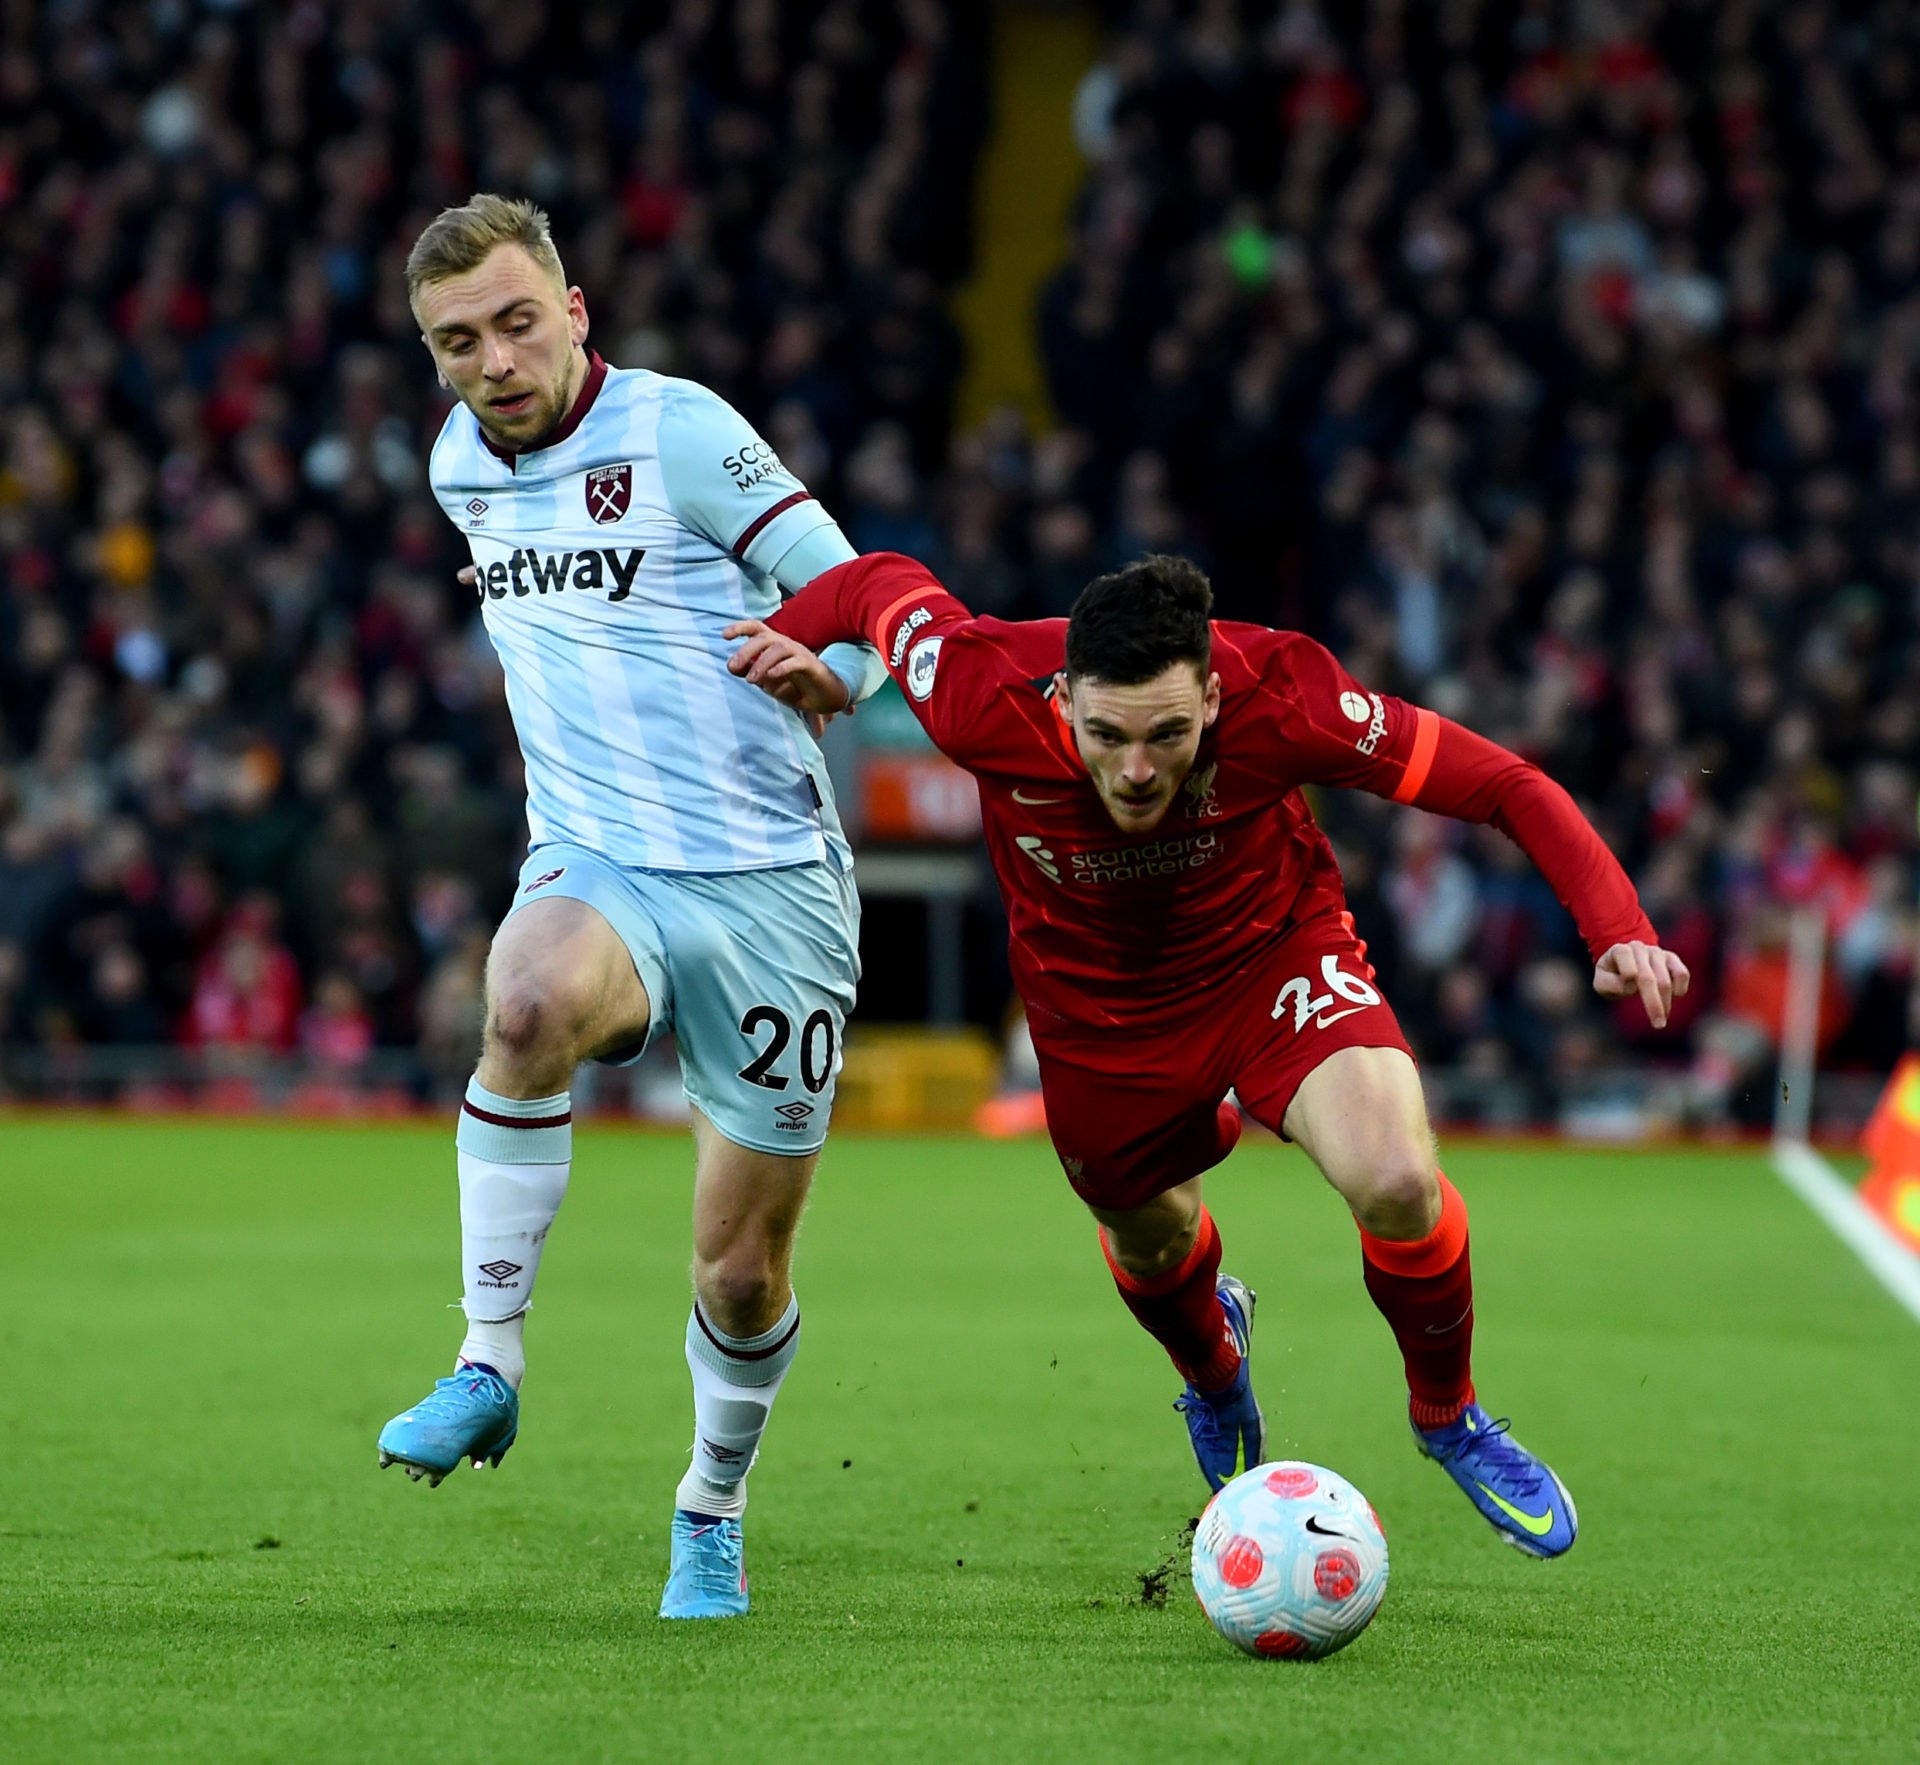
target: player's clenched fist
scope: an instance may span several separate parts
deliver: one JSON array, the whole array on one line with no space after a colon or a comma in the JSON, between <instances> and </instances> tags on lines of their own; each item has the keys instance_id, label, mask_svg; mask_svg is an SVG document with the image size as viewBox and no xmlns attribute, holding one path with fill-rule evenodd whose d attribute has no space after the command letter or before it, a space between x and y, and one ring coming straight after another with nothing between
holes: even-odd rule
<instances>
[{"instance_id":1,"label":"player's clenched fist","mask_svg":"<svg viewBox=\"0 0 1920 1765\"><path fill-rule=\"evenodd\" d=\"M1685 963L1672 951L1636 940L1613 945L1601 957L1595 967L1593 989L1603 997L1624 998L1639 994L1653 1028L1665 1028L1673 999L1686 995L1690 985L1690 975Z\"/></svg>"}]
</instances>

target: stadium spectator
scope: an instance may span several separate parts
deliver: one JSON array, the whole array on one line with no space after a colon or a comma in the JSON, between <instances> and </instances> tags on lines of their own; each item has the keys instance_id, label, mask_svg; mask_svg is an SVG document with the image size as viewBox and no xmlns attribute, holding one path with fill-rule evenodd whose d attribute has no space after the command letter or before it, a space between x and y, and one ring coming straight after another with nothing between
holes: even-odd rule
<instances>
[{"instance_id":1,"label":"stadium spectator","mask_svg":"<svg viewBox=\"0 0 1920 1765\"><path fill-rule=\"evenodd\" d=\"M291 952L271 937L271 908L256 898L235 911L220 938L200 964L188 1010L186 1038L193 1046L245 1056L285 1052L296 1045L302 999L301 984Z\"/></svg>"},{"instance_id":2,"label":"stadium spectator","mask_svg":"<svg viewBox=\"0 0 1920 1765\"><path fill-rule=\"evenodd\" d=\"M926 533L926 474L944 461L959 343L942 292L967 265L973 151L982 129L981 43L970 9L925 0L575 8L549 19L476 0L433 6L237 7L208 3L165 8L11 8L0 25L0 370L15 409L0 455L0 1017L10 1045L62 1037L308 1051L350 1065L365 1039L424 1048L437 1071L472 1027L472 931L502 911L521 855L520 774L495 665L454 573L463 555L427 494L423 460L444 413L404 295L402 259L427 218L481 186L524 190L551 209L581 281L605 291L597 337L615 361L691 373L760 416L824 495L860 476L874 517Z\"/></svg>"},{"instance_id":3,"label":"stadium spectator","mask_svg":"<svg viewBox=\"0 0 1920 1765\"><path fill-rule=\"evenodd\" d=\"M1803 902L1823 909L1841 955L1828 1024L1834 1049L1884 1069L1911 980L1919 612L1913 340L1920 321L1920 140L1910 123L1920 26L1890 8L1855 14L1816 4L1549 9L1452 0L1431 7L1118 3L1076 112L1090 164L1070 250L1042 305L1039 332L1058 409L1087 438L1095 524L1123 532L1120 486L1143 448L1158 456L1227 611L1320 634L1363 676L1453 710L1572 783L1663 912L1704 981L1680 1024L1711 1023L1695 1053L1720 1097L1771 1048L1781 908ZM1419 940L1390 975L1416 1044L1445 1061L1495 1022L1521 1061L1580 1065L1624 1031L1560 984L1555 934L1528 955L1530 916L1491 841L1437 855L1417 849L1388 857L1382 892L1428 945L1454 924L1424 911L1442 877L1484 962L1488 999L1418 987ZM1386 849L1378 816L1343 800L1325 807L1341 846ZM1022 611L1050 611L1038 556Z\"/></svg>"},{"instance_id":4,"label":"stadium spectator","mask_svg":"<svg viewBox=\"0 0 1920 1765\"><path fill-rule=\"evenodd\" d=\"M730 397L844 518L928 558L979 611L1036 617L1145 542L1188 550L1210 571L1225 615L1297 626L1332 644L1355 674L1461 717L1569 782L1649 897L1684 892L1696 1018L1666 1044L1695 1065L1727 971L1777 906L1819 902L1841 958L1832 1057L1884 1068L1911 993L1920 735L1920 129L1920 24L1900 9L1657 0L1587 8L1390 0L1103 0L1107 43L1069 107L1088 172L1033 330L1061 425L1036 435L1005 410L953 435L961 342L943 296L968 266L987 8L860 0L525 11L467 0L434 7L12 8L0 21L0 371L15 411L0 453L0 947L5 1040L17 1046L87 1021L94 969L42 933L105 823L142 827L157 888L139 953L165 1025L185 1025L197 967L247 889L285 890L284 937L307 984L341 962L329 880L367 865L385 890L358 976L383 1042L436 1046L460 1010L422 1014L451 949L399 808L426 769L496 860L467 870L489 921L514 870L520 778L499 686L419 467L444 410L419 367L399 261L425 217L478 187L521 187L553 211L612 359L690 374ZM1420 986L1385 904L1403 871L1386 819L1344 796L1325 805L1364 926L1426 1065L1531 1070L1541 964L1563 957L1482 838L1448 848L1475 883L1468 947L1487 964L1484 1002ZM1584 1001L1575 1014L1598 1059L1632 1032ZM867 1007L887 1010L889 974L872 967Z\"/></svg>"}]
</instances>

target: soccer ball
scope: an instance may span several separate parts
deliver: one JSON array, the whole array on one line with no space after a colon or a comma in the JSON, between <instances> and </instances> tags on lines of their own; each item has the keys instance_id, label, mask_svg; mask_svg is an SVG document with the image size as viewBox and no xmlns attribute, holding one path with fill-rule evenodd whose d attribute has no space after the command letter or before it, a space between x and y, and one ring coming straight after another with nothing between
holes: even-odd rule
<instances>
[{"instance_id":1,"label":"soccer ball","mask_svg":"<svg viewBox=\"0 0 1920 1765\"><path fill-rule=\"evenodd\" d=\"M1199 1603L1218 1632L1246 1652L1267 1658L1318 1659L1342 1649L1365 1629L1381 1603L1388 1581L1388 1549L1377 1515L1361 1493L1344 1479L1317 1465L1291 1460L1262 1464L1233 1479L1214 1497L1198 1522L1192 1549L1192 1576Z\"/></svg>"}]
</instances>

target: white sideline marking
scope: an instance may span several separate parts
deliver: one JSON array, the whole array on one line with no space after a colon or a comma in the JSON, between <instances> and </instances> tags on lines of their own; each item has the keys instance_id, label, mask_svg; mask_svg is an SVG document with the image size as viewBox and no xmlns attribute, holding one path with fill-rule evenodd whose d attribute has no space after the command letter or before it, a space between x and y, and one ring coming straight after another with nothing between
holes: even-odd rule
<instances>
[{"instance_id":1,"label":"white sideline marking","mask_svg":"<svg viewBox=\"0 0 1920 1765\"><path fill-rule=\"evenodd\" d=\"M1773 1166L1782 1179L1835 1233L1898 1302L1920 1322L1920 1259L1895 1240L1827 1161L1803 1142L1784 1138L1771 1146Z\"/></svg>"}]
</instances>

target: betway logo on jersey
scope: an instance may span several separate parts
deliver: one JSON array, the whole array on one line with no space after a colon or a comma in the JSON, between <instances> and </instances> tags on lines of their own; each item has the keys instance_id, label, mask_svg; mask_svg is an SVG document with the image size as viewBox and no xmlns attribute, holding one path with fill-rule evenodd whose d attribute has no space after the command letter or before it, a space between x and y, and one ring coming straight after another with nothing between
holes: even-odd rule
<instances>
[{"instance_id":1,"label":"betway logo on jersey","mask_svg":"<svg viewBox=\"0 0 1920 1765\"><path fill-rule=\"evenodd\" d=\"M497 599L563 593L604 593L609 602L621 602L629 596L645 553L645 548L591 548L575 551L555 552L529 547L515 549L507 558L484 565L476 564L475 590L479 597Z\"/></svg>"},{"instance_id":2,"label":"betway logo on jersey","mask_svg":"<svg viewBox=\"0 0 1920 1765\"><path fill-rule=\"evenodd\" d=\"M1059 855L1039 836L1016 836L1015 843L1049 879L1064 886L1081 885L1095 886L1180 875L1211 863L1221 851L1221 836L1214 831L1181 837L1151 840L1139 845Z\"/></svg>"}]
</instances>

